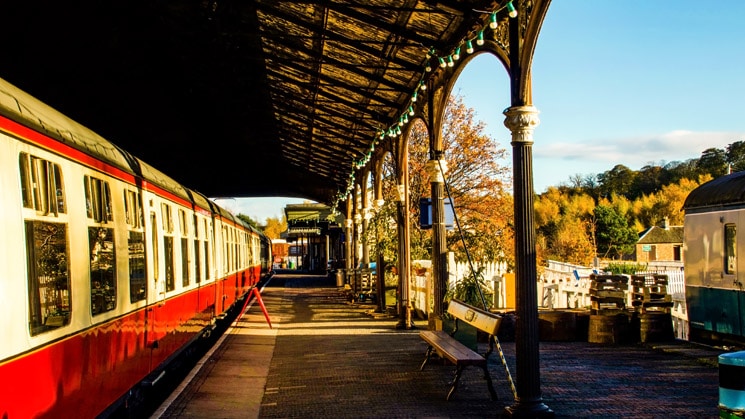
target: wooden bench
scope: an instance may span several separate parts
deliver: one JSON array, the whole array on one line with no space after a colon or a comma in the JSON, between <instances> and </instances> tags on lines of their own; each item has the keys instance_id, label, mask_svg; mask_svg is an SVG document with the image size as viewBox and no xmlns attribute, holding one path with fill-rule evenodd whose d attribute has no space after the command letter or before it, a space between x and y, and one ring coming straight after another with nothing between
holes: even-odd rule
<instances>
[{"instance_id":1,"label":"wooden bench","mask_svg":"<svg viewBox=\"0 0 745 419\"><path fill-rule=\"evenodd\" d=\"M433 352L437 352L439 356L453 363L456 367L455 376L450 390L447 395L446 400L450 400L456 389L463 370L466 366L478 366L483 369L484 377L487 382L487 386L493 400L498 398L494 388L487 364L488 357L494 351L494 344L501 321L501 317L497 315L472 306L458 300L452 299L448 307L448 313L455 318L455 329L449 334L444 331L433 331L429 330L420 332L420 336L428 345L425 358L420 368L422 371L428 362ZM483 356L469 348L457 340L453 336L457 330L460 320L489 334L489 346L487 351Z\"/></svg>"}]
</instances>

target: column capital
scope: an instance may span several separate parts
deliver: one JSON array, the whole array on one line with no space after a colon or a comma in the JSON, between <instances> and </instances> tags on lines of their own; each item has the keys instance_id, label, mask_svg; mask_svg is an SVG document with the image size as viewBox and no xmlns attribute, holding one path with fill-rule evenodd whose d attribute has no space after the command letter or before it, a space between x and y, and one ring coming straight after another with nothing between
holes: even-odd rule
<instances>
[{"instance_id":1,"label":"column capital","mask_svg":"<svg viewBox=\"0 0 745 419\"><path fill-rule=\"evenodd\" d=\"M426 165L426 169L429 175L430 183L444 183L444 176L447 171L447 162L444 160L438 160L429 160Z\"/></svg>"},{"instance_id":2,"label":"column capital","mask_svg":"<svg viewBox=\"0 0 745 419\"><path fill-rule=\"evenodd\" d=\"M503 113L506 116L504 124L512 133L512 143L533 143L533 130L539 125L540 121L538 117L539 111L533 106L515 106L506 109Z\"/></svg>"}]
</instances>

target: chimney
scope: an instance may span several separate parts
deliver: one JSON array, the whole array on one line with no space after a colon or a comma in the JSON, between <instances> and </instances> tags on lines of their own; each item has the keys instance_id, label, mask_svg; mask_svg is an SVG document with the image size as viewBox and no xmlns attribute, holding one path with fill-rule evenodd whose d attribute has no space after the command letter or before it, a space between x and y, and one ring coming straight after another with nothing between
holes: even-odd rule
<instances>
[{"instance_id":1,"label":"chimney","mask_svg":"<svg viewBox=\"0 0 745 419\"><path fill-rule=\"evenodd\" d=\"M668 217L664 217L663 222L663 228L666 230L670 229L669 228L669 221Z\"/></svg>"}]
</instances>

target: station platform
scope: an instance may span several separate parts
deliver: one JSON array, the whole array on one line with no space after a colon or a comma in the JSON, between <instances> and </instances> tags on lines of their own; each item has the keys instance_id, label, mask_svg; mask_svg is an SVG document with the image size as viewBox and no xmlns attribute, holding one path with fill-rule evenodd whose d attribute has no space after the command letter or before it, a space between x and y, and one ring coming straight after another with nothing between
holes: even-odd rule
<instances>
[{"instance_id":1,"label":"station platform","mask_svg":"<svg viewBox=\"0 0 745 419\"><path fill-rule=\"evenodd\" d=\"M472 366L464 370L458 389L449 402L446 398L454 372L452 365L431 361L423 371L419 371L427 346L418 336L420 330L426 329L426 320L416 320L413 330L396 330L397 318L374 313L375 305L348 301L333 279L322 276L280 274L274 276L262 290L262 297L271 319L272 329L268 325L258 304L251 304L223 336L214 349L201 360L190 376L152 416L160 418L427 418L501 417L505 407L515 404L505 370L497 354L490 355L489 367L499 398L491 401L481 370ZM724 351L681 341L660 344L605 345L582 342L540 342L542 401L560 418L718 418L718 355ZM515 343L501 341L511 374L515 377Z\"/></svg>"}]
</instances>

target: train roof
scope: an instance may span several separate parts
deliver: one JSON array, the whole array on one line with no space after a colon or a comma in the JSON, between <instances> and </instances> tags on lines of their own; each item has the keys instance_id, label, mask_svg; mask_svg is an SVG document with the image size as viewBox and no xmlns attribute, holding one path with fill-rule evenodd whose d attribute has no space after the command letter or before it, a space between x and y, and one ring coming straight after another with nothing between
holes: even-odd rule
<instances>
[{"instance_id":1,"label":"train roof","mask_svg":"<svg viewBox=\"0 0 745 419\"><path fill-rule=\"evenodd\" d=\"M741 171L717 178L701 185L697 188L690 192L683 206L683 210L688 211L711 209L742 205L745 205L745 171Z\"/></svg>"},{"instance_id":2,"label":"train roof","mask_svg":"<svg viewBox=\"0 0 745 419\"><path fill-rule=\"evenodd\" d=\"M0 78L0 115L30 128L84 153L133 175L140 176L147 181L189 202L193 202L202 207L214 211L208 203L206 198L195 198L189 194L185 187L175 180L144 161L134 156L87 128L30 95L14 85Z\"/></svg>"},{"instance_id":3,"label":"train roof","mask_svg":"<svg viewBox=\"0 0 745 419\"><path fill-rule=\"evenodd\" d=\"M98 159L133 174L127 155L118 147L100 136L91 130L69 118L10 83L0 78L0 115L33 129Z\"/></svg>"}]
</instances>

